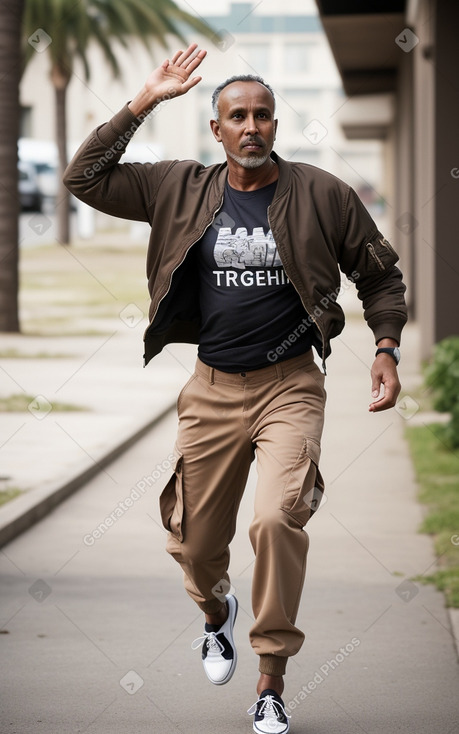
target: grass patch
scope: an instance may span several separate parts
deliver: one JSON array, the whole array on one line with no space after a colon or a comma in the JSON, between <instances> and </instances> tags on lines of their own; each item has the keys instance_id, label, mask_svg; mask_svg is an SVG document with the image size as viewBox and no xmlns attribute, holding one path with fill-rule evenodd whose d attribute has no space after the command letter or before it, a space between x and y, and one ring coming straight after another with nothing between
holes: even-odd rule
<instances>
[{"instance_id":1,"label":"grass patch","mask_svg":"<svg viewBox=\"0 0 459 734\"><path fill-rule=\"evenodd\" d=\"M439 569L438 571L428 576L415 579L424 583L434 583L438 589L445 593L447 606L459 608L459 452L449 449L442 440L442 424L431 424L427 426L407 427L407 436L419 486L419 499L428 508L420 531L433 536Z\"/></svg>"},{"instance_id":2,"label":"grass patch","mask_svg":"<svg viewBox=\"0 0 459 734\"><path fill-rule=\"evenodd\" d=\"M145 271L146 246L138 247L129 244L122 248L113 248L104 244L91 244L65 247L58 245L27 249L21 255L21 274L20 307L21 329L24 334L59 335L83 335L112 333L114 323L121 330L127 328L119 314L130 304L134 304L147 317L149 301ZM111 237L107 234L107 242Z\"/></svg>"},{"instance_id":3,"label":"grass patch","mask_svg":"<svg viewBox=\"0 0 459 734\"><path fill-rule=\"evenodd\" d=\"M13 499L22 493L20 489L12 487L4 490L0 490L0 506L4 504Z\"/></svg>"},{"instance_id":4,"label":"grass patch","mask_svg":"<svg viewBox=\"0 0 459 734\"><path fill-rule=\"evenodd\" d=\"M69 354L59 353L49 353L45 352L29 353L25 353L13 348L10 349L0 350L0 359L63 359L70 358L74 355Z\"/></svg>"},{"instance_id":5,"label":"grass patch","mask_svg":"<svg viewBox=\"0 0 459 734\"><path fill-rule=\"evenodd\" d=\"M11 412L22 412L31 410L32 412L47 411L53 410L59 412L66 412L87 411L88 409L84 407L71 404L58 402L50 403L48 401L40 400L37 401L37 397L21 393L8 396L0 396L0 413Z\"/></svg>"},{"instance_id":6,"label":"grass patch","mask_svg":"<svg viewBox=\"0 0 459 734\"><path fill-rule=\"evenodd\" d=\"M401 401L404 397L410 398L418 403L420 412L425 412L434 411L433 402L432 391L421 384L414 388L409 390L402 390L397 401Z\"/></svg>"}]
</instances>

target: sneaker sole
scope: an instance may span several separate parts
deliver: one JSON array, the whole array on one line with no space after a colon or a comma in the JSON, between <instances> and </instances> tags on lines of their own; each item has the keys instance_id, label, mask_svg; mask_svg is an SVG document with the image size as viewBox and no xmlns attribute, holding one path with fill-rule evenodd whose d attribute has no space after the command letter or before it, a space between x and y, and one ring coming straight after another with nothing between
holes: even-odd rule
<instances>
[{"instance_id":1,"label":"sneaker sole","mask_svg":"<svg viewBox=\"0 0 459 734\"><path fill-rule=\"evenodd\" d=\"M267 734L264 732L256 726L256 722L253 722L253 729L256 733L257 734ZM287 728L282 731L281 734L288 734L288 733L290 729L290 725L288 721L287 724Z\"/></svg>"},{"instance_id":2,"label":"sneaker sole","mask_svg":"<svg viewBox=\"0 0 459 734\"><path fill-rule=\"evenodd\" d=\"M266 734L266 733L256 727L255 722L253 725L253 729L256 734ZM290 730L290 726L288 724L287 728L280 734L288 734L289 730Z\"/></svg>"}]
</instances>

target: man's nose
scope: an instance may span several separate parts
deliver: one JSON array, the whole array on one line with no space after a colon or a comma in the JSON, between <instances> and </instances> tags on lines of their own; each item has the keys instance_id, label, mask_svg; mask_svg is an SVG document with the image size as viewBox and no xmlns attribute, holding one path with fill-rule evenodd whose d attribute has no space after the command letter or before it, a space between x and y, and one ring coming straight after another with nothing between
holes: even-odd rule
<instances>
[{"instance_id":1,"label":"man's nose","mask_svg":"<svg viewBox=\"0 0 459 734\"><path fill-rule=\"evenodd\" d=\"M257 126L255 118L253 115L247 115L246 122L245 130L247 134L253 134L257 132Z\"/></svg>"}]
</instances>

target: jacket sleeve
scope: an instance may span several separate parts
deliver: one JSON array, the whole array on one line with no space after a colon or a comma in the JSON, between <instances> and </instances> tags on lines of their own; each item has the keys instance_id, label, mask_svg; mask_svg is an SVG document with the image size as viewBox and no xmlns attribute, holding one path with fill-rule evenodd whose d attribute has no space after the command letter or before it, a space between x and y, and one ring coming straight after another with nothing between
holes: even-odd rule
<instances>
[{"instance_id":1,"label":"jacket sleeve","mask_svg":"<svg viewBox=\"0 0 459 734\"><path fill-rule=\"evenodd\" d=\"M390 337L400 343L402 330L407 320L407 310L404 295L406 287L402 279L402 274L395 264L399 258L392 246L379 231L375 223L353 189L348 188L343 206L341 251L339 257L340 268L355 283L359 297L363 304L364 316L375 337L375 343L385 337Z\"/></svg>"},{"instance_id":2,"label":"jacket sleeve","mask_svg":"<svg viewBox=\"0 0 459 734\"><path fill-rule=\"evenodd\" d=\"M154 164L146 163L118 163L141 121L133 115L126 104L110 121L95 129L82 144L65 171L63 181L68 190L83 202L105 213L122 218L143 221L151 221L151 212L162 177L171 165L171 161L162 161Z\"/></svg>"}]
</instances>

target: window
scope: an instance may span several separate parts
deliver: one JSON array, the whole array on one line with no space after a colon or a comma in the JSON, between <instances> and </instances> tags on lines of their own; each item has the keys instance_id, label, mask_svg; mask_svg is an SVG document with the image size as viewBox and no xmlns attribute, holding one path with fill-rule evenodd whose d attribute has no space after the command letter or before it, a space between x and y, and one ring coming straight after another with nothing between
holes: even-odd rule
<instances>
[{"instance_id":1,"label":"window","mask_svg":"<svg viewBox=\"0 0 459 734\"><path fill-rule=\"evenodd\" d=\"M243 70L244 73L257 75L263 77L268 75L270 70L270 46L267 44L253 44L241 50L241 60L247 64L249 68Z\"/></svg>"},{"instance_id":2,"label":"window","mask_svg":"<svg viewBox=\"0 0 459 734\"><path fill-rule=\"evenodd\" d=\"M311 66L311 46L304 43L294 43L285 46L284 52L285 66L285 71L294 74L304 73L309 71Z\"/></svg>"}]
</instances>

